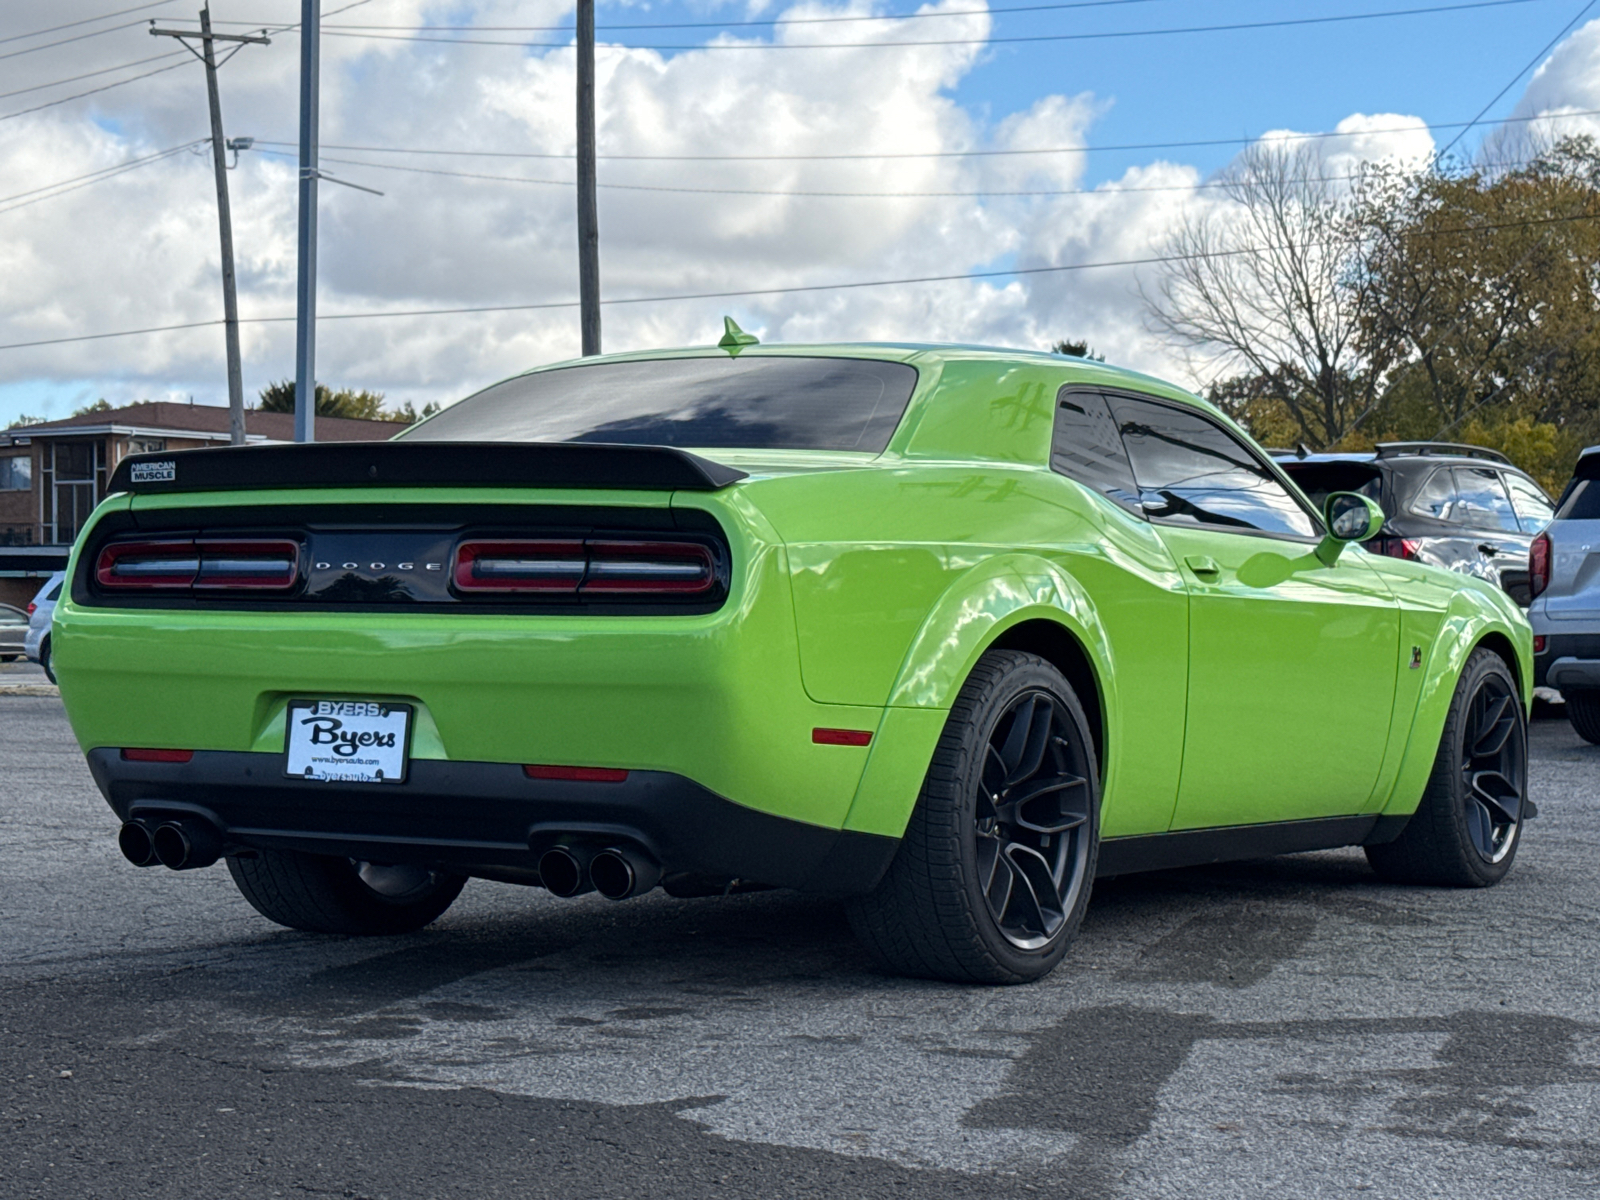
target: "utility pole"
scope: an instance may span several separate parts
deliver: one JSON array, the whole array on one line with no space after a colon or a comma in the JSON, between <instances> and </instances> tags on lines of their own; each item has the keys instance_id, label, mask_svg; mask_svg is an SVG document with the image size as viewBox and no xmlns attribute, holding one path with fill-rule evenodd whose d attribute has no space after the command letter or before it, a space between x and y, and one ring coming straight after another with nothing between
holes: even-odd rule
<instances>
[{"instance_id":1,"label":"utility pole","mask_svg":"<svg viewBox=\"0 0 1600 1200\"><path fill-rule=\"evenodd\" d=\"M299 150L299 196L295 426L295 442L314 442L315 394L315 349L318 158L320 39L320 0L302 0L301 37L301 80Z\"/></svg>"},{"instance_id":2,"label":"utility pole","mask_svg":"<svg viewBox=\"0 0 1600 1200\"><path fill-rule=\"evenodd\" d=\"M577 209L580 309L582 356L601 354L601 336L596 167L595 90L595 0L577 0L576 19L577 47Z\"/></svg>"},{"instance_id":3,"label":"utility pole","mask_svg":"<svg viewBox=\"0 0 1600 1200\"><path fill-rule=\"evenodd\" d=\"M194 52L185 39L195 37L202 42L203 53L198 53L206 70L213 158L216 182L223 283L225 336L230 416L230 443L237 446L245 443L245 429L231 213L227 180L226 150L220 105L214 44L218 40L239 43L270 44L270 39L263 35L251 36L212 33L208 3L200 12L200 32L159 29L152 24L150 32L153 36L169 36L179 38L187 48Z\"/></svg>"}]
</instances>

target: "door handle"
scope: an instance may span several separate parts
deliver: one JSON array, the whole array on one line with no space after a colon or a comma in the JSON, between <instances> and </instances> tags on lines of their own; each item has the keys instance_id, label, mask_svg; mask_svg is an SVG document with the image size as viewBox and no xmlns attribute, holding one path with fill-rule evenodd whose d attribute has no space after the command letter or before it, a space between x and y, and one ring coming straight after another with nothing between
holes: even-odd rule
<instances>
[{"instance_id":1,"label":"door handle","mask_svg":"<svg viewBox=\"0 0 1600 1200\"><path fill-rule=\"evenodd\" d=\"M1220 568L1216 561L1207 555L1191 555L1185 557L1185 563L1196 576L1205 579L1213 579L1220 576Z\"/></svg>"}]
</instances>

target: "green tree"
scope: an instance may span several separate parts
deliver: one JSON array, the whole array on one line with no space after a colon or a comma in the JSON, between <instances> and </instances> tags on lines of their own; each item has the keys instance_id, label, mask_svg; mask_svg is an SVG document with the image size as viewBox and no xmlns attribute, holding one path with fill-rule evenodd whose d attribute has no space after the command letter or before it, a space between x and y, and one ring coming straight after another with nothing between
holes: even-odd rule
<instances>
[{"instance_id":1,"label":"green tree","mask_svg":"<svg viewBox=\"0 0 1600 1200\"><path fill-rule=\"evenodd\" d=\"M405 420L383 409L384 393L346 388L335 391L318 382L315 388L315 415L323 417L375 420ZM269 385L260 392L259 411L290 413L295 411L295 385L293 380L283 380Z\"/></svg>"},{"instance_id":2,"label":"green tree","mask_svg":"<svg viewBox=\"0 0 1600 1200\"><path fill-rule=\"evenodd\" d=\"M103 397L93 403L74 410L72 416L80 416L94 413L114 411L114 406Z\"/></svg>"},{"instance_id":3,"label":"green tree","mask_svg":"<svg viewBox=\"0 0 1600 1200\"><path fill-rule=\"evenodd\" d=\"M1061 340L1052 343L1050 349L1052 353L1102 362L1106 359L1104 354L1095 353L1087 341Z\"/></svg>"}]
</instances>

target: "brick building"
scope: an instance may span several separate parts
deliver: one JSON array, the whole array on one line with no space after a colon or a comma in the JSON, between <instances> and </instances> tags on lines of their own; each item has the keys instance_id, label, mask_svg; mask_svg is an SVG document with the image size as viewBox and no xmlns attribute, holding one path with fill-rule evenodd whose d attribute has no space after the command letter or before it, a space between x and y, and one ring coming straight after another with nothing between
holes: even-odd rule
<instances>
[{"instance_id":1,"label":"brick building","mask_svg":"<svg viewBox=\"0 0 1600 1200\"><path fill-rule=\"evenodd\" d=\"M130 454L228 445L230 412L224 407L160 402L147 402L45 423L0 430L0 600L23 607L49 574L64 567L71 543L105 493L108 479L120 460ZM370 441L387 439L404 427L392 422L317 417L316 436L319 441ZM293 414L246 411L246 439L251 445L293 442Z\"/></svg>"}]
</instances>

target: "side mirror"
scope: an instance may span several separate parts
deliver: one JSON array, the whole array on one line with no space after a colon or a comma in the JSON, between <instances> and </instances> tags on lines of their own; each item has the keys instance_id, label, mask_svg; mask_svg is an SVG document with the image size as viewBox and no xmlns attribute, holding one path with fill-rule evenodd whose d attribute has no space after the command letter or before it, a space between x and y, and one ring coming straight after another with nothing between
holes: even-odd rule
<instances>
[{"instance_id":1,"label":"side mirror","mask_svg":"<svg viewBox=\"0 0 1600 1200\"><path fill-rule=\"evenodd\" d=\"M1378 504L1366 496L1351 492L1339 492L1328 495L1324 509L1325 522L1328 532L1316 549L1316 555L1326 565L1333 565L1346 543L1367 541L1378 535L1385 520L1384 513Z\"/></svg>"}]
</instances>

